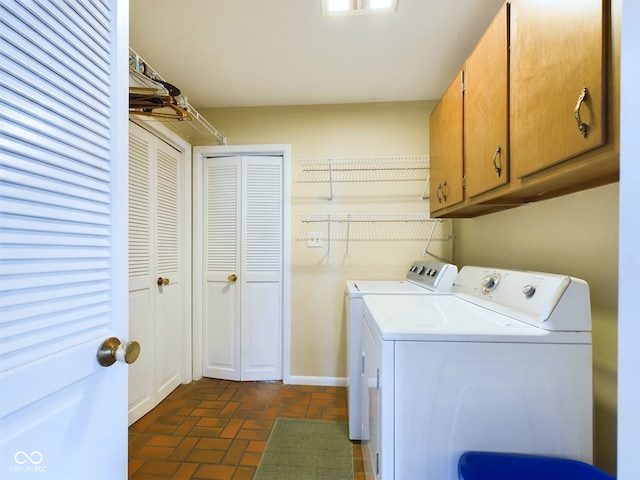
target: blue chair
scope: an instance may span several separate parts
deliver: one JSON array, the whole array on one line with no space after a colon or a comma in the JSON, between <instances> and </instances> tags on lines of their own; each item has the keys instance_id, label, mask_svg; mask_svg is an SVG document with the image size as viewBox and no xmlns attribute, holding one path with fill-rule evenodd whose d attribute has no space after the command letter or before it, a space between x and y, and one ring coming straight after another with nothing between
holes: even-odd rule
<instances>
[{"instance_id":1,"label":"blue chair","mask_svg":"<svg viewBox=\"0 0 640 480\"><path fill-rule=\"evenodd\" d=\"M490 452L466 452L460 458L458 464L458 480L615 480L614 477L586 463L568 459L543 456Z\"/></svg>"}]
</instances>

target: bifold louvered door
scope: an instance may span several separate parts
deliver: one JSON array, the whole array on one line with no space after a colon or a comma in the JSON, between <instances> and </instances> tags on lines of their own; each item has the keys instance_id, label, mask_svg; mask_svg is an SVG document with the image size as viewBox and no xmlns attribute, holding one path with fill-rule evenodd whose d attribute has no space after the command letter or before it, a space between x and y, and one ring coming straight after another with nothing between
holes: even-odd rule
<instances>
[{"instance_id":1,"label":"bifold louvered door","mask_svg":"<svg viewBox=\"0 0 640 480\"><path fill-rule=\"evenodd\" d=\"M182 355L181 322L189 320L181 318L182 306L185 301L181 287L181 262L188 261L181 253L180 228L184 220L180 215L182 204L186 201L180 187L181 183L180 152L163 140L130 121L129 148L129 296L130 336L143 340L144 346L137 362L130 368L129 385L129 423L134 422L154 407L180 384L181 361Z\"/></svg>"},{"instance_id":2,"label":"bifold louvered door","mask_svg":"<svg viewBox=\"0 0 640 480\"><path fill-rule=\"evenodd\" d=\"M0 478L5 479L118 479L127 478L126 405L128 365L118 362L106 368L97 362L98 348L110 336L129 341L126 302L126 260L127 92L128 6L114 0L60 1L0 0Z\"/></svg>"},{"instance_id":3,"label":"bifold louvered door","mask_svg":"<svg viewBox=\"0 0 640 480\"><path fill-rule=\"evenodd\" d=\"M204 287L203 323L204 335L204 376L234 380L267 380L282 379L283 271L283 160L281 156L237 156L204 159Z\"/></svg>"}]
</instances>

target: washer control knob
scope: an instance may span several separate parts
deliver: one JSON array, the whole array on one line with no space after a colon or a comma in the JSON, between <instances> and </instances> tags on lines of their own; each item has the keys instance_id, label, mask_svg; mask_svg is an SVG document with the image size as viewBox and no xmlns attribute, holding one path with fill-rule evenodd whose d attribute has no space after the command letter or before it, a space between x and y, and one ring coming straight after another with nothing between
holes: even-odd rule
<instances>
[{"instance_id":1,"label":"washer control knob","mask_svg":"<svg viewBox=\"0 0 640 480\"><path fill-rule=\"evenodd\" d=\"M482 278L481 283L483 293L487 294L494 290L497 286L500 280L500 275L496 273L490 274Z\"/></svg>"},{"instance_id":2,"label":"washer control knob","mask_svg":"<svg viewBox=\"0 0 640 480\"><path fill-rule=\"evenodd\" d=\"M534 285L528 284L529 285L525 285L522 289L522 291L526 298L530 298L534 295L536 291L536 287Z\"/></svg>"}]
</instances>

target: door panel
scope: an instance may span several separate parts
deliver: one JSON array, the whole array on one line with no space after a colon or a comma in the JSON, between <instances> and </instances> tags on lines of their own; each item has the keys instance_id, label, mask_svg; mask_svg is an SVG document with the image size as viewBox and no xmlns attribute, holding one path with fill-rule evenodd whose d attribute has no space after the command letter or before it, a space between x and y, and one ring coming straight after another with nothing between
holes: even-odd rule
<instances>
[{"instance_id":1,"label":"door panel","mask_svg":"<svg viewBox=\"0 0 640 480\"><path fill-rule=\"evenodd\" d=\"M241 313L241 356L242 378L249 380L265 380L282 378L282 231L282 157L251 156L242 158L242 188L243 222L242 252Z\"/></svg>"},{"instance_id":2,"label":"door panel","mask_svg":"<svg viewBox=\"0 0 640 480\"><path fill-rule=\"evenodd\" d=\"M155 286L151 269L151 261L153 254L150 233L153 223L150 200L152 193L152 187L149 180L151 175L152 135L129 121L129 303L130 335L144 345L137 362L129 368L129 424L135 422L155 406L154 385L154 376L149 373L154 371L154 353L155 349L154 338L151 334L154 330L153 316L154 312L153 290Z\"/></svg>"},{"instance_id":3,"label":"door panel","mask_svg":"<svg viewBox=\"0 0 640 480\"><path fill-rule=\"evenodd\" d=\"M205 347L205 355L203 376L231 380L240 380L240 348L239 344L240 338L238 330L239 326L236 320L238 313L236 302L236 284L231 284L227 282L207 281L205 296L204 316L207 320L204 325Z\"/></svg>"},{"instance_id":4,"label":"door panel","mask_svg":"<svg viewBox=\"0 0 640 480\"><path fill-rule=\"evenodd\" d=\"M235 156L204 159L204 204L203 233L205 250L203 324L205 343L204 376L237 380L282 379L283 267L283 160L281 156Z\"/></svg>"},{"instance_id":5,"label":"door panel","mask_svg":"<svg viewBox=\"0 0 640 480\"><path fill-rule=\"evenodd\" d=\"M0 6L2 69L0 73L2 171L0 177L0 310L0 391L4 392L0 408L0 462L3 478L26 478L40 473L49 478L73 477L102 479L127 477L126 413L127 367L119 363L104 369L95 358L102 341L113 335L126 341L128 330L126 291L126 197L117 194L126 191L127 165L126 108L127 74L123 67L127 49L127 3L111 2L60 3L2 2ZM79 62L77 58L91 58L91 62Z\"/></svg>"},{"instance_id":6,"label":"door panel","mask_svg":"<svg viewBox=\"0 0 640 480\"><path fill-rule=\"evenodd\" d=\"M152 133L130 121L129 178L129 280L131 335L143 342L145 346L138 361L130 370L130 395L129 422L134 423L167 396L181 381L182 323L183 294L180 275L181 271L181 208L185 201L181 189L180 152ZM168 284L158 285L158 278L164 279Z\"/></svg>"},{"instance_id":7,"label":"door panel","mask_svg":"<svg viewBox=\"0 0 640 480\"><path fill-rule=\"evenodd\" d=\"M241 362L243 379L260 380L278 379L281 371L282 334L281 321L281 292L280 285L275 282L248 282L243 291L243 304L241 326L242 357Z\"/></svg>"},{"instance_id":8,"label":"door panel","mask_svg":"<svg viewBox=\"0 0 640 480\"><path fill-rule=\"evenodd\" d=\"M237 260L240 256L238 239L240 234L240 189L238 185L240 174L239 157L205 159L204 172L205 218L204 223L205 266L204 273L205 291L204 318L205 357L204 376L233 380L240 380L240 340L237 316L240 310L237 283L229 280L230 275L237 275Z\"/></svg>"},{"instance_id":9,"label":"door panel","mask_svg":"<svg viewBox=\"0 0 640 480\"><path fill-rule=\"evenodd\" d=\"M130 338L138 339L142 341L144 345L136 362L129 367L129 408L128 423L131 424L148 412L156 405L154 394L154 376L148 373L154 371L154 353L153 337L148 334L153 331L153 317L149 314L153 309L150 289L144 289L130 290L129 297Z\"/></svg>"},{"instance_id":10,"label":"door panel","mask_svg":"<svg viewBox=\"0 0 640 480\"><path fill-rule=\"evenodd\" d=\"M156 138L156 157L155 172L156 190L154 211L156 220L155 237L156 247L155 251L156 279L154 287L156 307L155 314L155 350L156 402L157 404L179 385L181 380L181 323L187 319L182 319L182 298L180 245L181 206L184 201L180 188L181 180L179 163L182 155L172 147ZM162 286L157 286L157 278L162 278L170 283Z\"/></svg>"}]
</instances>

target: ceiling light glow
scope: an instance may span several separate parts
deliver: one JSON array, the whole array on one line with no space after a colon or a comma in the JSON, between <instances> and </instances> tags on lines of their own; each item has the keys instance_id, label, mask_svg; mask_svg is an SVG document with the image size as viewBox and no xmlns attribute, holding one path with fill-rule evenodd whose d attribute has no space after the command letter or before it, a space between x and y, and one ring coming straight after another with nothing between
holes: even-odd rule
<instances>
[{"instance_id":1,"label":"ceiling light glow","mask_svg":"<svg viewBox=\"0 0 640 480\"><path fill-rule=\"evenodd\" d=\"M358 15L376 13L392 13L397 10L398 0L321 0L322 12L324 16L344 15Z\"/></svg>"},{"instance_id":2,"label":"ceiling light glow","mask_svg":"<svg viewBox=\"0 0 640 480\"><path fill-rule=\"evenodd\" d=\"M353 8L351 4L351 0L326 0L328 12L346 12Z\"/></svg>"},{"instance_id":3,"label":"ceiling light glow","mask_svg":"<svg viewBox=\"0 0 640 480\"><path fill-rule=\"evenodd\" d=\"M370 0L366 3L368 3L368 8L371 9L389 9L393 7L394 1L392 0Z\"/></svg>"}]
</instances>

